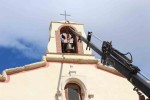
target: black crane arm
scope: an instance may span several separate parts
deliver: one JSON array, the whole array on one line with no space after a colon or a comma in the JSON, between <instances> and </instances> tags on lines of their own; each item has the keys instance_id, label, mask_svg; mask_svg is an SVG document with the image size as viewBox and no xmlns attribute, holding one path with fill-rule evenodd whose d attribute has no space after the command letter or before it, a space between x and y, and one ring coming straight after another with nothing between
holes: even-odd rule
<instances>
[{"instance_id":1,"label":"black crane arm","mask_svg":"<svg viewBox=\"0 0 150 100\"><path fill-rule=\"evenodd\" d=\"M108 42L104 41L102 45L102 50L101 50L94 45L94 44L90 42L85 38L77 32L72 28L69 27L68 30L69 31L79 37L80 37L81 40L87 44L91 48L101 56L102 56L101 62L104 64L110 64L119 72L125 77L127 78L129 82L133 84L134 86L140 90L150 99L150 84L143 79L139 74L138 76L138 72L141 70L136 66L132 65L132 57L131 55L131 59L130 59L120 52L112 47L111 42Z\"/></svg>"}]
</instances>

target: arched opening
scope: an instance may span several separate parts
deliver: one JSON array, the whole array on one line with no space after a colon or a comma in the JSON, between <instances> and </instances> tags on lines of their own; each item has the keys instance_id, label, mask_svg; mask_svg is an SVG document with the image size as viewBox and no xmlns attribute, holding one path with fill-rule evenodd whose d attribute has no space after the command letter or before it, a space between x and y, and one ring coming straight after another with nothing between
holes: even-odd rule
<instances>
[{"instance_id":1,"label":"arched opening","mask_svg":"<svg viewBox=\"0 0 150 100\"><path fill-rule=\"evenodd\" d=\"M71 26L65 26L60 29L60 33L61 47L62 53L78 53L77 42L77 37L72 33L68 31L68 28Z\"/></svg>"},{"instance_id":2,"label":"arched opening","mask_svg":"<svg viewBox=\"0 0 150 100\"><path fill-rule=\"evenodd\" d=\"M66 100L82 100L82 95L81 92L82 94L81 89L79 85L75 83L68 83L65 87L65 94Z\"/></svg>"}]
</instances>

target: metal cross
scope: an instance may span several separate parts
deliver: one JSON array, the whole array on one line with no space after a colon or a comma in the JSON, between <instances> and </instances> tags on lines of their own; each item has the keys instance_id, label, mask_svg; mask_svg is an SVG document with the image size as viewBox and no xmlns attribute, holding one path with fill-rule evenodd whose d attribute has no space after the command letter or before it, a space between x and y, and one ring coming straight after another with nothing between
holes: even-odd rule
<instances>
[{"instance_id":1,"label":"metal cross","mask_svg":"<svg viewBox=\"0 0 150 100\"><path fill-rule=\"evenodd\" d=\"M64 14L59 14L65 16L65 21L67 21L67 16L72 16L65 13L67 12L65 10Z\"/></svg>"}]
</instances>

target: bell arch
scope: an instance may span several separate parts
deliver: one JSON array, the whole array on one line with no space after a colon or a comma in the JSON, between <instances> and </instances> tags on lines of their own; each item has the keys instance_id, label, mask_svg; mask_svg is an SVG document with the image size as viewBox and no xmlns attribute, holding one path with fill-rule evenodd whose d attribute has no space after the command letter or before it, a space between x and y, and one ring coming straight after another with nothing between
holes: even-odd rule
<instances>
[{"instance_id":1,"label":"bell arch","mask_svg":"<svg viewBox=\"0 0 150 100\"><path fill-rule=\"evenodd\" d=\"M68 31L67 32L67 28L71 27L72 28L76 31L78 30L74 27L70 25L61 25L55 33L56 39L56 45L57 53L70 53L83 54L83 44L82 42L78 42L78 37L76 36L72 33Z\"/></svg>"},{"instance_id":2,"label":"bell arch","mask_svg":"<svg viewBox=\"0 0 150 100\"><path fill-rule=\"evenodd\" d=\"M61 45L62 53L77 53L78 52L77 45L77 37L75 36L76 35L68 31L69 27L70 26L65 26L60 29L60 33Z\"/></svg>"}]
</instances>

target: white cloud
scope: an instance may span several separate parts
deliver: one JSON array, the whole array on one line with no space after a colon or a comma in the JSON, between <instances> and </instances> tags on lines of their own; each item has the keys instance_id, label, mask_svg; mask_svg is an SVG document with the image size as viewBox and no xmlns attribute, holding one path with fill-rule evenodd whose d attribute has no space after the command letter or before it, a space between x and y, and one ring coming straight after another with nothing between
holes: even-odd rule
<instances>
[{"instance_id":1,"label":"white cloud","mask_svg":"<svg viewBox=\"0 0 150 100\"><path fill-rule=\"evenodd\" d=\"M108 0L85 0L87 1L77 0L74 1L70 0L41 0L43 1L37 0L9 0L9 2L5 0L1 0L0 7L0 46L10 46L15 47L21 50L21 49L26 51L25 54L28 55L28 52L33 52L29 48L22 44L18 43L17 38L21 38L32 43L36 45L40 48L46 48L48 41L49 36L49 32L48 28L49 28L50 21L57 21L65 19L62 16L58 15L66 10L72 16L67 18L70 20L80 22L85 24L85 31L93 31L99 37L103 40L112 40L115 47L124 52L129 51L133 52L134 59L136 65L141 65L145 69L150 70L147 66L150 66L149 61L149 55L150 45L148 45L150 34L150 19L149 21L150 15L150 1L148 0ZM94 42L100 47L101 47L101 44Z\"/></svg>"}]
</instances>

